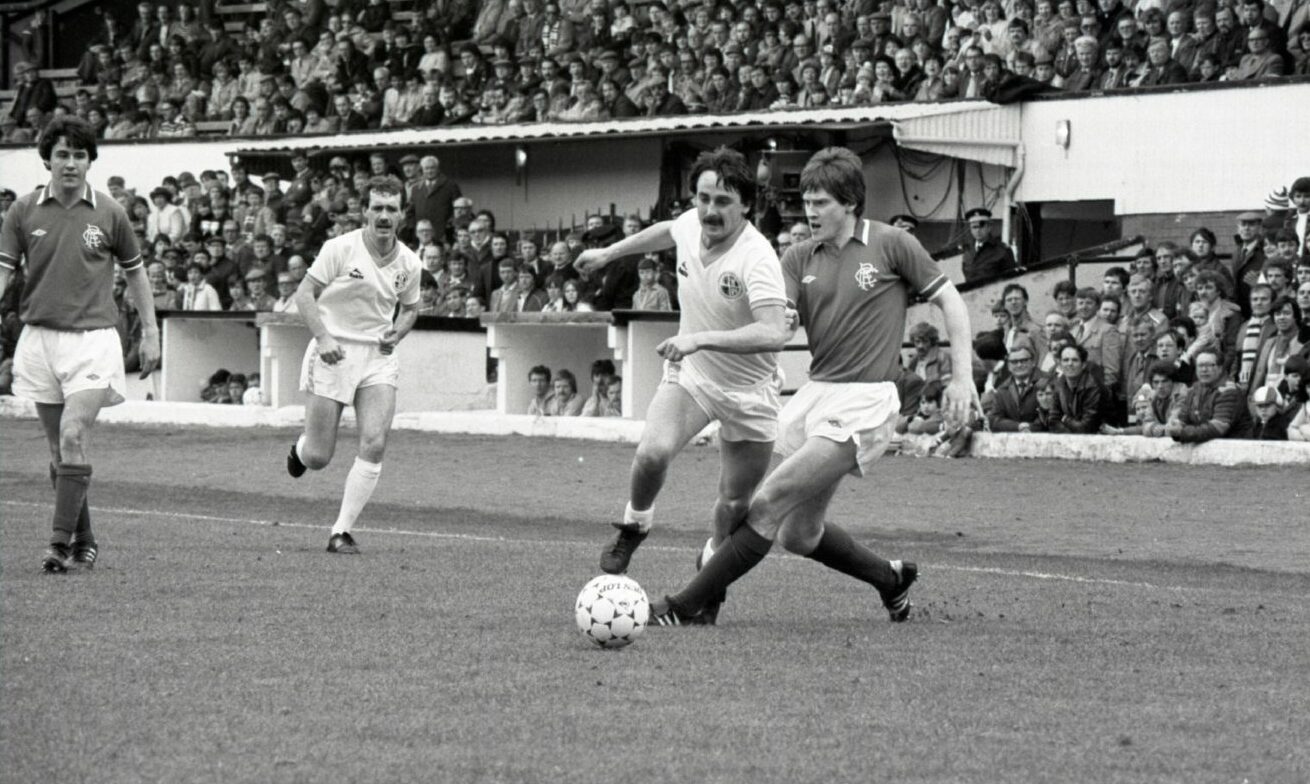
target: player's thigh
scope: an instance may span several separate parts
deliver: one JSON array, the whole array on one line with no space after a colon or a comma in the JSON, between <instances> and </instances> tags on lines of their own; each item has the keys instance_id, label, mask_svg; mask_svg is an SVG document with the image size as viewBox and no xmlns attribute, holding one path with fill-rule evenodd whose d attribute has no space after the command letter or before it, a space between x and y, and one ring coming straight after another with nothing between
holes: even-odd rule
<instances>
[{"instance_id":1,"label":"player's thigh","mask_svg":"<svg viewBox=\"0 0 1310 784\"><path fill-rule=\"evenodd\" d=\"M112 391L106 388L94 388L74 392L66 396L60 420L59 431L60 453L63 462L86 462L85 448L89 445L90 433L102 408L111 403Z\"/></svg>"},{"instance_id":2,"label":"player's thigh","mask_svg":"<svg viewBox=\"0 0 1310 784\"><path fill-rule=\"evenodd\" d=\"M60 450L60 424L64 407L62 403L58 404L36 403L37 414L51 452L52 462L56 464L62 462Z\"/></svg>"},{"instance_id":3,"label":"player's thigh","mask_svg":"<svg viewBox=\"0 0 1310 784\"><path fill-rule=\"evenodd\" d=\"M646 420L638 450L639 455L669 459L683 449L687 443L712 422L710 416L689 392L676 383L665 382L660 385L647 410Z\"/></svg>"},{"instance_id":4,"label":"player's thigh","mask_svg":"<svg viewBox=\"0 0 1310 784\"><path fill-rule=\"evenodd\" d=\"M358 388L355 397L355 412L361 450L377 450L380 459L380 452L384 447L395 414L396 396L396 387L386 384L377 384Z\"/></svg>"},{"instance_id":5,"label":"player's thigh","mask_svg":"<svg viewBox=\"0 0 1310 784\"><path fill-rule=\"evenodd\" d=\"M341 415L345 407L343 403L334 399L311 393L308 397L305 409L305 434L308 448L313 451L326 451L329 456L336 445Z\"/></svg>"},{"instance_id":6,"label":"player's thigh","mask_svg":"<svg viewBox=\"0 0 1310 784\"><path fill-rule=\"evenodd\" d=\"M751 522L770 531L776 531L792 511L831 491L841 479L856 466L856 446L854 440L836 441L821 437L810 437L799 449L783 460L765 480L752 503Z\"/></svg>"},{"instance_id":7,"label":"player's thigh","mask_svg":"<svg viewBox=\"0 0 1310 784\"><path fill-rule=\"evenodd\" d=\"M748 501L765 476L771 463L774 442L750 441L720 441L721 466L719 486L720 499L731 500L743 499Z\"/></svg>"}]
</instances>

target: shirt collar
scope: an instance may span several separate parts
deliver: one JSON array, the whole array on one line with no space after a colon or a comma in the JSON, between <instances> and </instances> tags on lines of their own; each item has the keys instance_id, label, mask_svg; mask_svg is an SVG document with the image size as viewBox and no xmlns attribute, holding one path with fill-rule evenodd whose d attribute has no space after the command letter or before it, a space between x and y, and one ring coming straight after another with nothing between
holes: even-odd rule
<instances>
[{"instance_id":1,"label":"shirt collar","mask_svg":"<svg viewBox=\"0 0 1310 784\"><path fill-rule=\"evenodd\" d=\"M84 191L79 200L88 202L93 208L97 208L97 203L95 191L88 183L85 187ZM56 199L49 184L48 183L42 187L40 198L38 203L43 203L51 199Z\"/></svg>"},{"instance_id":2,"label":"shirt collar","mask_svg":"<svg viewBox=\"0 0 1310 784\"><path fill-rule=\"evenodd\" d=\"M856 241L867 246L869 243L871 232L871 222L867 219L862 219L857 222L853 233L849 241ZM836 247L830 240L820 243L820 247L825 247L835 253L840 253L842 248Z\"/></svg>"}]
</instances>

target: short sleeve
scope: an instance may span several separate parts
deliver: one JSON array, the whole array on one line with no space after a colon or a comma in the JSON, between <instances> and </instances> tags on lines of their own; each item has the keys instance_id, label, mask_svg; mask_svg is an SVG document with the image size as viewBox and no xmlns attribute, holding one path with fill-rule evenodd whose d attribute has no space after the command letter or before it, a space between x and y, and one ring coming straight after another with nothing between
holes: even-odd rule
<instances>
[{"instance_id":1,"label":"short sleeve","mask_svg":"<svg viewBox=\"0 0 1310 784\"><path fill-rule=\"evenodd\" d=\"M132 270L141 266L143 262L137 240L126 211L120 208L112 210L111 228L113 248L120 268L124 270ZM104 194L97 194L97 198L110 198Z\"/></svg>"},{"instance_id":2,"label":"short sleeve","mask_svg":"<svg viewBox=\"0 0 1310 784\"><path fill-rule=\"evenodd\" d=\"M342 241L328 241L323 245L317 257L307 272L307 276L321 286L325 287L338 277L341 271L342 253Z\"/></svg>"},{"instance_id":3,"label":"short sleeve","mask_svg":"<svg viewBox=\"0 0 1310 784\"><path fill-rule=\"evenodd\" d=\"M22 233L19 227L23 205L17 202L12 205L0 225L0 267L11 270L16 269L20 262L23 254L23 248L21 242Z\"/></svg>"},{"instance_id":4,"label":"short sleeve","mask_svg":"<svg viewBox=\"0 0 1310 784\"><path fill-rule=\"evenodd\" d=\"M685 252L693 250L700 239L700 224L697 212L693 209L685 212L673 221L670 230L671 236L681 255Z\"/></svg>"},{"instance_id":5,"label":"short sleeve","mask_svg":"<svg viewBox=\"0 0 1310 784\"><path fill-rule=\"evenodd\" d=\"M422 266L416 257L411 257L413 262L410 266L410 274L407 275L405 287L399 294L399 301L404 306L412 306L417 304L421 299L420 285L422 274Z\"/></svg>"},{"instance_id":6,"label":"short sleeve","mask_svg":"<svg viewBox=\"0 0 1310 784\"><path fill-rule=\"evenodd\" d=\"M893 230L884 236L892 238L890 258L893 271L906 281L910 288L923 298L929 299L935 296L949 280L919 242L907 232Z\"/></svg>"},{"instance_id":7,"label":"short sleeve","mask_svg":"<svg viewBox=\"0 0 1310 784\"><path fill-rule=\"evenodd\" d=\"M788 299L781 266L772 247L762 238L748 250L746 283L748 300L752 307L764 304L784 304Z\"/></svg>"},{"instance_id":8,"label":"short sleeve","mask_svg":"<svg viewBox=\"0 0 1310 784\"><path fill-rule=\"evenodd\" d=\"M798 305L800 300L800 289L804 265L804 255L799 251L798 246L794 244L784 251L780 264L781 271L783 278L786 301L793 306Z\"/></svg>"}]
</instances>

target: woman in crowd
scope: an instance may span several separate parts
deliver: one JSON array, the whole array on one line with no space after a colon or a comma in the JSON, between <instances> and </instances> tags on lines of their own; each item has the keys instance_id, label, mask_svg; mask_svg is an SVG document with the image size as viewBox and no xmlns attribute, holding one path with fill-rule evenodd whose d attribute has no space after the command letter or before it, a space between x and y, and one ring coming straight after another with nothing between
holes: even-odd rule
<instances>
[{"instance_id":1,"label":"woman in crowd","mask_svg":"<svg viewBox=\"0 0 1310 784\"><path fill-rule=\"evenodd\" d=\"M250 104L245 96L238 95L231 103L232 119L227 130L229 136L244 136L253 134L256 122L250 111Z\"/></svg>"},{"instance_id":2,"label":"woman in crowd","mask_svg":"<svg viewBox=\"0 0 1310 784\"><path fill-rule=\"evenodd\" d=\"M547 303L542 307L542 312L552 313L566 312L568 309L563 294L565 281L563 277L557 274L552 274L547 277L546 286Z\"/></svg>"},{"instance_id":3,"label":"woman in crowd","mask_svg":"<svg viewBox=\"0 0 1310 784\"><path fill-rule=\"evenodd\" d=\"M1305 341L1302 322L1303 314L1297 303L1290 297L1284 296L1277 299L1271 307L1270 315L1276 331L1274 335L1265 341L1255 365L1250 389L1254 392L1264 386L1279 386L1283 380L1286 363L1291 357L1299 355L1310 358L1310 346Z\"/></svg>"},{"instance_id":4,"label":"woman in crowd","mask_svg":"<svg viewBox=\"0 0 1310 784\"><path fill-rule=\"evenodd\" d=\"M582 297L582 292L579 282L573 279L564 281L563 288L563 295L564 307L566 311L575 312L590 312L594 310L591 304Z\"/></svg>"}]
</instances>

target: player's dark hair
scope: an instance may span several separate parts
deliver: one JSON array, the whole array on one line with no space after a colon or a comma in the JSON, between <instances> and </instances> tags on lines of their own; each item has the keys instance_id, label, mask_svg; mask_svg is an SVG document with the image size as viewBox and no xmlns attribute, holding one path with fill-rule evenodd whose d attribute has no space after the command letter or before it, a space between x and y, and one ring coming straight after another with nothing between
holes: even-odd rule
<instances>
[{"instance_id":1,"label":"player's dark hair","mask_svg":"<svg viewBox=\"0 0 1310 784\"><path fill-rule=\"evenodd\" d=\"M376 194L386 197L403 195L404 191L403 184L393 176L387 175L370 177L367 183L369 196Z\"/></svg>"},{"instance_id":2,"label":"player's dark hair","mask_svg":"<svg viewBox=\"0 0 1310 784\"><path fill-rule=\"evenodd\" d=\"M90 124L74 115L64 115L53 118L46 126L38 143L38 151L41 159L49 164L54 147L62 137L70 149L87 151L89 161L96 161L98 154L97 142L95 131Z\"/></svg>"},{"instance_id":3,"label":"player's dark hair","mask_svg":"<svg viewBox=\"0 0 1310 784\"><path fill-rule=\"evenodd\" d=\"M690 176L690 182L693 189L700 178L705 172L713 172L718 176L721 187L737 193L743 204L749 206L754 204L756 193L756 186L754 174L750 169L744 155L727 147L719 147L714 150L701 153L694 162Z\"/></svg>"},{"instance_id":4,"label":"player's dark hair","mask_svg":"<svg viewBox=\"0 0 1310 784\"><path fill-rule=\"evenodd\" d=\"M850 150L839 147L827 147L813 155L802 170L800 184L802 193L816 191L825 191L841 204L855 207L855 214L860 215L864 212L866 188L862 162L859 157Z\"/></svg>"}]
</instances>

